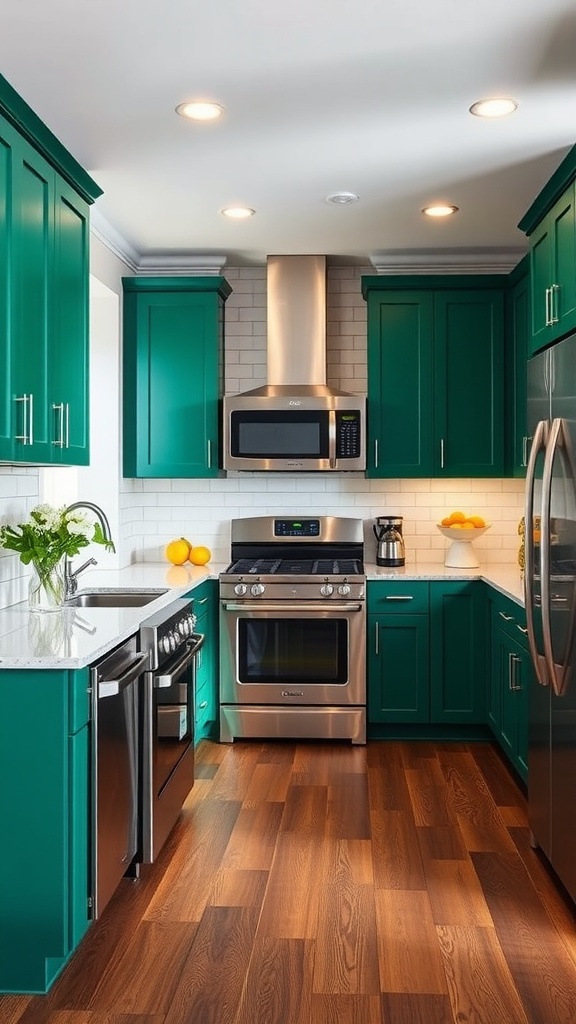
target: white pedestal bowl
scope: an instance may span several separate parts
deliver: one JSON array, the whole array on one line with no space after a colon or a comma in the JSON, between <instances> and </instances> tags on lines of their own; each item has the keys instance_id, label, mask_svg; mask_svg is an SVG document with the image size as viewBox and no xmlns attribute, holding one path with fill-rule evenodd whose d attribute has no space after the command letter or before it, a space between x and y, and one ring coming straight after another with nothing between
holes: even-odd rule
<instances>
[{"instance_id":1,"label":"white pedestal bowl","mask_svg":"<svg viewBox=\"0 0 576 1024\"><path fill-rule=\"evenodd\" d=\"M480 564L473 548L473 541L485 533L492 524L488 524L484 527L469 529L463 529L456 527L446 527L436 523L441 534L451 542L445 553L444 566L454 568L478 568Z\"/></svg>"}]
</instances>

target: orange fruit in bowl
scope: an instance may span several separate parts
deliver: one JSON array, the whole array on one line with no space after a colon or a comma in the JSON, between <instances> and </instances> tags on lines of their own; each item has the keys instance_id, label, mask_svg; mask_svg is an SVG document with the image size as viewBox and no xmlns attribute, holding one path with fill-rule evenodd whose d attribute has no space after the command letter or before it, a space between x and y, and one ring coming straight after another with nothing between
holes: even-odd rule
<instances>
[{"instance_id":1,"label":"orange fruit in bowl","mask_svg":"<svg viewBox=\"0 0 576 1024\"><path fill-rule=\"evenodd\" d=\"M165 550L166 558L175 565L181 565L188 560L191 548L190 543L182 537L171 541L167 546Z\"/></svg>"},{"instance_id":2,"label":"orange fruit in bowl","mask_svg":"<svg viewBox=\"0 0 576 1024\"><path fill-rule=\"evenodd\" d=\"M447 525L453 525L457 523L461 524L467 519L464 513L460 511L454 511L449 515L450 523Z\"/></svg>"},{"instance_id":3,"label":"orange fruit in bowl","mask_svg":"<svg viewBox=\"0 0 576 1024\"><path fill-rule=\"evenodd\" d=\"M452 525L452 521L450 517L448 516L449 517L444 517L441 521L441 525L445 527L448 527Z\"/></svg>"},{"instance_id":4,"label":"orange fruit in bowl","mask_svg":"<svg viewBox=\"0 0 576 1024\"><path fill-rule=\"evenodd\" d=\"M469 517L469 521L472 523L475 528L485 528L486 524L485 520L480 516L474 515Z\"/></svg>"},{"instance_id":5,"label":"orange fruit in bowl","mask_svg":"<svg viewBox=\"0 0 576 1024\"><path fill-rule=\"evenodd\" d=\"M468 521L462 522L464 523L459 524L461 529L466 530L472 530L475 528L474 523L471 522L467 520Z\"/></svg>"},{"instance_id":6,"label":"orange fruit in bowl","mask_svg":"<svg viewBox=\"0 0 576 1024\"><path fill-rule=\"evenodd\" d=\"M193 564L198 566L207 564L210 561L211 553L210 549L205 546L199 545L192 548L189 553L189 561Z\"/></svg>"}]
</instances>

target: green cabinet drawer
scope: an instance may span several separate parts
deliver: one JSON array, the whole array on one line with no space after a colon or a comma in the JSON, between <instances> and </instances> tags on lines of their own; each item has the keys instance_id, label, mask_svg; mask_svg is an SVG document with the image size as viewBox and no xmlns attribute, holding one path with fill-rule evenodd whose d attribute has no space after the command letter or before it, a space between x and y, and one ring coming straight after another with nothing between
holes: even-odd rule
<instances>
[{"instance_id":1,"label":"green cabinet drawer","mask_svg":"<svg viewBox=\"0 0 576 1024\"><path fill-rule=\"evenodd\" d=\"M429 607L429 582L396 580L394 581L370 581L368 585L368 613L392 613L411 614L428 613Z\"/></svg>"}]
</instances>

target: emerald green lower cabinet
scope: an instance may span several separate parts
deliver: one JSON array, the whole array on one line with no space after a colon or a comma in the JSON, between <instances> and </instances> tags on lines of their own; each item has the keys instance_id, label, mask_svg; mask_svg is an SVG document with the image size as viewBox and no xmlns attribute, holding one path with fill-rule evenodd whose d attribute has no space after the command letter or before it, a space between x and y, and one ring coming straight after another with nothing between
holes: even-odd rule
<instances>
[{"instance_id":1,"label":"emerald green lower cabinet","mask_svg":"<svg viewBox=\"0 0 576 1024\"><path fill-rule=\"evenodd\" d=\"M395 723L403 725L482 726L485 722L485 595L483 585L478 581L369 581L368 586L368 632L367 651L368 673L368 723Z\"/></svg>"},{"instance_id":2,"label":"emerald green lower cabinet","mask_svg":"<svg viewBox=\"0 0 576 1024\"><path fill-rule=\"evenodd\" d=\"M195 692L195 744L204 738L217 739L218 705L218 584L216 580L207 580L191 592L189 596L194 600L194 613L197 618L195 631L204 635L205 639L197 657Z\"/></svg>"},{"instance_id":3,"label":"emerald green lower cabinet","mask_svg":"<svg viewBox=\"0 0 576 1024\"><path fill-rule=\"evenodd\" d=\"M453 581L441 582L431 581L430 586L430 624L431 680L430 721L434 723L470 724L475 725L485 722L485 597L483 588L478 581Z\"/></svg>"},{"instance_id":4,"label":"emerald green lower cabinet","mask_svg":"<svg viewBox=\"0 0 576 1024\"><path fill-rule=\"evenodd\" d=\"M123 467L124 477L196 478L213 477L219 474L220 430L219 401L222 389L224 302L232 290L223 277L134 278L124 278Z\"/></svg>"},{"instance_id":5,"label":"emerald green lower cabinet","mask_svg":"<svg viewBox=\"0 0 576 1024\"><path fill-rule=\"evenodd\" d=\"M532 664L525 632L525 612L521 607L498 593L491 591L489 603L490 609L488 702L487 715L489 724L501 747L521 777L527 781L528 715L529 691L534 679Z\"/></svg>"},{"instance_id":6,"label":"emerald green lower cabinet","mask_svg":"<svg viewBox=\"0 0 576 1024\"><path fill-rule=\"evenodd\" d=\"M45 993L71 955L89 926L89 725L88 668L74 672L61 670L0 670L0 777L4 781L0 791L0 819L2 826L0 849L0 992Z\"/></svg>"},{"instance_id":7,"label":"emerald green lower cabinet","mask_svg":"<svg viewBox=\"0 0 576 1024\"><path fill-rule=\"evenodd\" d=\"M368 722L373 723L424 724L429 721L430 660L429 641L429 584L420 582L375 582L368 583L368 633L367 654L368 676Z\"/></svg>"}]
</instances>

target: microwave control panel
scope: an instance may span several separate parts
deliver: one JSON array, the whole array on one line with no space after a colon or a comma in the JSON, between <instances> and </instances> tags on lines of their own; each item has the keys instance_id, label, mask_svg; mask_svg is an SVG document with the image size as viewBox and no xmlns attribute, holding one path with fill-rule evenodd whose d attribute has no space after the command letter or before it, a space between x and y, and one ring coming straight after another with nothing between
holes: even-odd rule
<instances>
[{"instance_id":1,"label":"microwave control panel","mask_svg":"<svg viewBox=\"0 0 576 1024\"><path fill-rule=\"evenodd\" d=\"M360 412L356 410L338 411L336 414L336 458L359 458L361 454L361 435Z\"/></svg>"}]
</instances>

